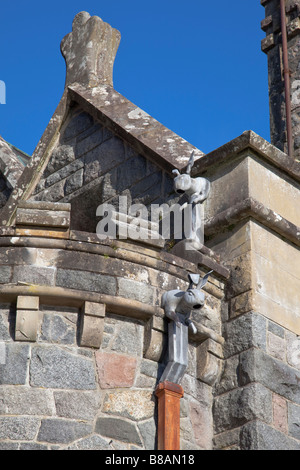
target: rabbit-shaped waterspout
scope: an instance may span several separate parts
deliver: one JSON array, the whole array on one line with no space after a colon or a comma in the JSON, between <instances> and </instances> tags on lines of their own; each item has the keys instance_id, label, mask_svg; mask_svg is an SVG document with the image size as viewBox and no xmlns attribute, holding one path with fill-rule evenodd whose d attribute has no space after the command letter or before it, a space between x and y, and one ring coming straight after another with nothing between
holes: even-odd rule
<instances>
[{"instance_id":1,"label":"rabbit-shaped waterspout","mask_svg":"<svg viewBox=\"0 0 300 470\"><path fill-rule=\"evenodd\" d=\"M192 168L194 164L194 151L192 153L184 174L180 174L179 170L175 169L171 172L177 176L174 179L174 188L177 194L187 194L189 202L184 204L181 208L183 210L190 204L189 211L185 211L187 223L185 223L185 238L188 243L186 249L200 249L203 245L204 239L203 222L204 214L201 205L208 197L210 189L210 183L206 178L200 177L193 178L190 176Z\"/></svg>"},{"instance_id":2,"label":"rabbit-shaped waterspout","mask_svg":"<svg viewBox=\"0 0 300 470\"><path fill-rule=\"evenodd\" d=\"M190 176L192 168L194 164L194 151L193 151L190 158L184 174L180 174L179 170L175 169L171 172L176 175L177 175L174 180L174 187L175 191L179 194L187 194L189 198L189 203L200 203L207 199L210 189L210 182L206 178L200 177L193 178Z\"/></svg>"},{"instance_id":3,"label":"rabbit-shaped waterspout","mask_svg":"<svg viewBox=\"0 0 300 470\"><path fill-rule=\"evenodd\" d=\"M212 271L211 271L202 278L197 274L189 274L189 279L190 283L187 291L177 290L173 290L163 293L162 298L161 305L164 310L167 317L171 320L175 321L176 324L182 323L188 326L194 334L198 331L195 326L189 318L191 314L192 310L198 310L203 307L205 300L205 294L201 289L207 282L208 278Z\"/></svg>"},{"instance_id":4,"label":"rabbit-shaped waterspout","mask_svg":"<svg viewBox=\"0 0 300 470\"><path fill-rule=\"evenodd\" d=\"M167 381L175 383L179 383L185 372L188 362L188 327L195 335L198 329L190 319L191 312L202 308L205 301L205 294L200 290L207 282L208 278L212 271L211 271L202 278L197 274L189 274L189 286L186 291L178 290L173 290L166 292L162 295L161 305L168 319L170 319L168 330L168 362L160 381Z\"/></svg>"}]
</instances>

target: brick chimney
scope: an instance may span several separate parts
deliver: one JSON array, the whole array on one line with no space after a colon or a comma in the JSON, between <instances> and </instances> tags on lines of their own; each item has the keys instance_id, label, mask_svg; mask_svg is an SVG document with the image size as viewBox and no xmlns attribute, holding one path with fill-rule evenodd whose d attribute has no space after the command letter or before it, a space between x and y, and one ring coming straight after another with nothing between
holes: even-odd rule
<instances>
[{"instance_id":1,"label":"brick chimney","mask_svg":"<svg viewBox=\"0 0 300 470\"><path fill-rule=\"evenodd\" d=\"M266 32L266 37L262 41L262 51L266 53L268 58L269 90L271 143L288 154L288 142L287 121L285 91L283 37L281 25L281 11L280 0L261 0L261 4L265 7L265 18L261 24L262 29ZM291 141L291 153L295 159L300 159L300 69L299 65L300 59L300 0L285 0L285 5L287 49L289 92L290 103Z\"/></svg>"}]
</instances>

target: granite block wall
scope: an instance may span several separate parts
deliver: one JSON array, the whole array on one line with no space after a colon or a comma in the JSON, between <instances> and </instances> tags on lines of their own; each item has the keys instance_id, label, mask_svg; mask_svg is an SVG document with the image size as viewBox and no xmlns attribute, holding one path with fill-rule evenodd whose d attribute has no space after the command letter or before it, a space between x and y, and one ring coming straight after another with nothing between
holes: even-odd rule
<instances>
[{"instance_id":1,"label":"granite block wall","mask_svg":"<svg viewBox=\"0 0 300 470\"><path fill-rule=\"evenodd\" d=\"M106 316L101 349L79 348L77 343L79 314L78 309L40 306L38 335L35 343L14 342L12 333L15 316L14 306L2 303L0 318L0 450L43 450L60 449L73 450L156 449L156 401L153 393L164 365L143 357L144 322L133 321L111 314ZM182 449L201 449L212 448L211 416L212 396L211 387L198 381L193 376L195 365L195 348L190 346L190 367L184 383L186 395L181 403L181 425Z\"/></svg>"},{"instance_id":2,"label":"granite block wall","mask_svg":"<svg viewBox=\"0 0 300 470\"><path fill-rule=\"evenodd\" d=\"M215 444L217 449L268 450L300 450L299 418L300 406L299 382L300 374L299 337L295 334L255 312L248 312L247 314L237 317L227 324L225 354L225 367L224 374L217 388L214 412Z\"/></svg>"},{"instance_id":3,"label":"granite block wall","mask_svg":"<svg viewBox=\"0 0 300 470\"><path fill-rule=\"evenodd\" d=\"M69 240L20 236L1 236L0 259L1 272L0 291L1 300L0 317L0 450L61 449L76 450L155 449L157 440L157 402L155 390L167 361L166 346L166 321L160 308L161 295L166 290L187 287L187 273L196 270L195 266L170 254L117 240L100 242L96 235L71 232ZM224 291L224 282L212 276L205 287L207 302L202 312L194 315L194 321L207 330L189 341L189 365L182 383L185 394L181 401L181 449L211 449L213 436L212 416L213 388L205 373L215 356L209 354L215 344L207 332L220 337L221 325L220 313ZM217 366L223 355L218 352Z\"/></svg>"}]
</instances>

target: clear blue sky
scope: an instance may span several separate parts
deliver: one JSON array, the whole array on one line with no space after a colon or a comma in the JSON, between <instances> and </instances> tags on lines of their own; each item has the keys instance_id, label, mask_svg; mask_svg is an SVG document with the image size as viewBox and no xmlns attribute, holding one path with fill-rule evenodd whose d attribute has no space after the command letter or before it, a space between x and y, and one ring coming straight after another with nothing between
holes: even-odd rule
<instances>
[{"instance_id":1,"label":"clear blue sky","mask_svg":"<svg viewBox=\"0 0 300 470\"><path fill-rule=\"evenodd\" d=\"M267 70L267 59L260 49L261 40L265 35L260 28L260 22L264 17L264 9L260 4L260 0L185 0L152 0L146 3L139 0L111 0L107 1L91 0L53 0L49 2L16 0L1 3L0 56L0 79L6 83L6 105L0 105L0 136L27 153L32 154L63 93L65 74L65 63L60 51L60 40L71 31L74 15L83 10L100 17L121 32L121 41L114 67L114 86L116 90L170 129L206 153L229 141L249 128L269 141L269 116Z\"/></svg>"}]
</instances>

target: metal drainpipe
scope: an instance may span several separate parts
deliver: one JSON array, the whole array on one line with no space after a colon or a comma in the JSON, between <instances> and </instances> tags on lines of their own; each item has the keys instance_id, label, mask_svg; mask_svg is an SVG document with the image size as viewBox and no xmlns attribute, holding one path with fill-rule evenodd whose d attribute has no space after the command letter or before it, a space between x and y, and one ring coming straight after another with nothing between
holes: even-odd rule
<instances>
[{"instance_id":1,"label":"metal drainpipe","mask_svg":"<svg viewBox=\"0 0 300 470\"><path fill-rule=\"evenodd\" d=\"M290 74L288 58L287 37L286 23L285 0L280 0L281 18L282 45L283 56L284 74L285 94L286 116L287 143L288 145L288 154L291 158L293 155L293 147L292 130L291 111L290 88Z\"/></svg>"}]
</instances>

